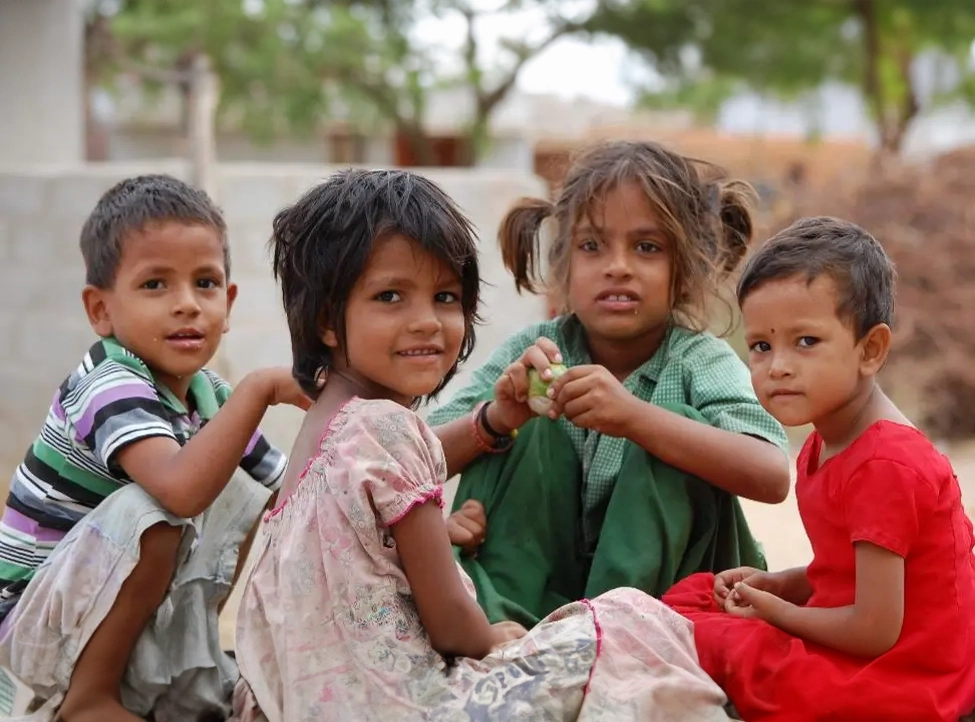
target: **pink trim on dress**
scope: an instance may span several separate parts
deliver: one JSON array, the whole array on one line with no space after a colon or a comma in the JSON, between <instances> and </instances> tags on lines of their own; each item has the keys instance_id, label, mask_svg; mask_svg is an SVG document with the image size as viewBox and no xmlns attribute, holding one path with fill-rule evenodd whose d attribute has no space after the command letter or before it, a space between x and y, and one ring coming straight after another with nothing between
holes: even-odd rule
<instances>
[{"instance_id":1,"label":"pink trim on dress","mask_svg":"<svg viewBox=\"0 0 975 722\"><path fill-rule=\"evenodd\" d=\"M588 694L590 690L590 686L595 669L598 662L602 647L602 629L600 624L595 606L587 599L583 599L579 601L588 608L592 614L596 637L596 658L592 664L586 686L584 690L584 694Z\"/></svg>"},{"instance_id":2,"label":"pink trim on dress","mask_svg":"<svg viewBox=\"0 0 975 722\"><path fill-rule=\"evenodd\" d=\"M438 505L441 510L443 509L442 486L435 489L414 500L409 507L387 523L387 526L393 526L404 518L416 507L432 500L436 500Z\"/></svg>"},{"instance_id":3,"label":"pink trim on dress","mask_svg":"<svg viewBox=\"0 0 975 722\"><path fill-rule=\"evenodd\" d=\"M271 519L282 511L301 486L309 472L314 462L319 458L318 454L312 456L307 460L306 464L290 494L284 499L279 501L278 505L264 515L264 520L267 521ZM317 445L320 452L336 421L340 416L344 414L348 406L359 398L358 396L353 396L342 403L329 418Z\"/></svg>"}]
</instances>

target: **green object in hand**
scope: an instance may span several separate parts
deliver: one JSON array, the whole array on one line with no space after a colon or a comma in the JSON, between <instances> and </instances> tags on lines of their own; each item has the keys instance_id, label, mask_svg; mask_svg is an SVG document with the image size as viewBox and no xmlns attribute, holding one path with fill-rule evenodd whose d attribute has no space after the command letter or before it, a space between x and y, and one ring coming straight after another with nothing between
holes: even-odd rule
<instances>
[{"instance_id":1,"label":"green object in hand","mask_svg":"<svg viewBox=\"0 0 975 722\"><path fill-rule=\"evenodd\" d=\"M528 405L535 414L542 416L548 414L552 406L552 400L547 397L547 392L552 382L562 376L568 369L565 365L554 364L550 366L553 377L549 380L544 380L536 369L529 369L528 376L529 384Z\"/></svg>"}]
</instances>

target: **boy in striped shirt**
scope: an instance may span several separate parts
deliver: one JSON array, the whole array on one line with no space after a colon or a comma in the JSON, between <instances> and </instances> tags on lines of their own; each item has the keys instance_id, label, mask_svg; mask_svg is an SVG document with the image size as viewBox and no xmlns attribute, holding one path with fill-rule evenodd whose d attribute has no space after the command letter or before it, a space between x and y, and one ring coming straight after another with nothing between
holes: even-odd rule
<instances>
[{"instance_id":1,"label":"boy in striped shirt","mask_svg":"<svg viewBox=\"0 0 975 722\"><path fill-rule=\"evenodd\" d=\"M101 198L82 230L80 243L88 277L81 297L92 328L99 337L78 367L58 388L42 430L16 471L0 524L0 663L33 689L38 710L30 720L139 720L151 713L158 718L193 719L201 713L225 710L237 676L235 663L220 650L215 616L236 575L238 552L281 479L287 460L263 438L257 427L269 404L287 403L306 408L308 402L286 369L264 369L245 376L235 391L205 366L215 355L235 298L224 219L205 194L169 176L143 176L120 182ZM258 484L232 476L239 466Z\"/></svg>"}]
</instances>

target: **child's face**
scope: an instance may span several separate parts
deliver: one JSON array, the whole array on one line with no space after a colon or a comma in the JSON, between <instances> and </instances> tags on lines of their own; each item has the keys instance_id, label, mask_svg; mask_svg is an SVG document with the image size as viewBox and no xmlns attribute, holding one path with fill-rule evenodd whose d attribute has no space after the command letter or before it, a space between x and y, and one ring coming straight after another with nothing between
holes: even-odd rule
<instances>
[{"instance_id":1,"label":"child's face","mask_svg":"<svg viewBox=\"0 0 975 722\"><path fill-rule=\"evenodd\" d=\"M125 239L113 289L86 287L83 297L92 327L101 337L114 336L128 349L142 359L162 382L184 401L191 377L208 363L216 352L222 335L228 328L228 318L236 293L236 286L228 283L220 234L212 228L175 222L153 223Z\"/></svg>"},{"instance_id":2,"label":"child's face","mask_svg":"<svg viewBox=\"0 0 975 722\"><path fill-rule=\"evenodd\" d=\"M627 182L609 191L593 205L591 217L582 216L574 229L571 251L568 296L570 308L578 317L590 335L611 341L630 341L658 331L670 316L671 298L672 250L653 209L640 185L634 182Z\"/></svg>"},{"instance_id":3,"label":"child's face","mask_svg":"<svg viewBox=\"0 0 975 722\"><path fill-rule=\"evenodd\" d=\"M852 326L837 315L838 298L836 285L832 278L822 274L810 283L804 278L790 278L772 281L760 286L748 295L741 306L753 386L762 405L783 425L794 426L818 422L844 407L854 398L866 369L862 343L857 342Z\"/></svg>"},{"instance_id":4,"label":"child's face","mask_svg":"<svg viewBox=\"0 0 975 722\"><path fill-rule=\"evenodd\" d=\"M400 234L394 234L376 245L365 269L353 288L346 307L346 349L339 348L337 336L331 329L325 333L324 342L335 349L335 369L345 368L345 355L348 359L348 369L375 392L406 404L435 390L458 359L465 332L465 320L461 301L462 289L460 279L440 260L425 250L416 242Z\"/></svg>"}]
</instances>

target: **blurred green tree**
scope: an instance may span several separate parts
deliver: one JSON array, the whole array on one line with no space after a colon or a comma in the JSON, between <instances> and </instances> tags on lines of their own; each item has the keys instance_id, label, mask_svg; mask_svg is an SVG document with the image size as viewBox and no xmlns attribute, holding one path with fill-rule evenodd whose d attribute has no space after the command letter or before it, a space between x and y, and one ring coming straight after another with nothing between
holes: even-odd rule
<instances>
[{"instance_id":1,"label":"blurred green tree","mask_svg":"<svg viewBox=\"0 0 975 722\"><path fill-rule=\"evenodd\" d=\"M764 4L751 0L688 0L679 4L661 0L606 0L588 24L592 30L616 35L647 58L661 74L660 87L643 95L648 105L692 107L704 116L713 116L724 99L743 88L793 99L831 79L851 83L860 87L873 118L880 147L885 151L898 152L907 130L925 103L960 97L975 102L975 55L975 4L970 0L783 0ZM914 60L924 51L936 51L946 62L948 81L927 99L920 96Z\"/></svg>"},{"instance_id":2,"label":"blurred green tree","mask_svg":"<svg viewBox=\"0 0 975 722\"><path fill-rule=\"evenodd\" d=\"M493 8L478 0L209 0L97 0L89 12L86 31L86 75L89 85L110 88L121 76L138 77L148 92L162 83L173 83L185 93L190 91L182 74L198 53L208 54L221 83L220 118L233 120L257 139L267 139L281 133L308 134L317 129L324 118L341 116L363 129L390 126L408 141L421 164L431 159L431 148L423 119L431 90L461 86L470 90L474 105L465 130L466 163L473 163L486 146L492 113L512 89L523 64L560 37L580 29L592 8L579 19L566 17L558 0L500 0ZM489 15L534 11L542 20L530 38L502 37L493 54L479 47L477 25ZM463 39L452 47L431 47L418 30L430 20L453 21L463 28Z\"/></svg>"}]
</instances>

